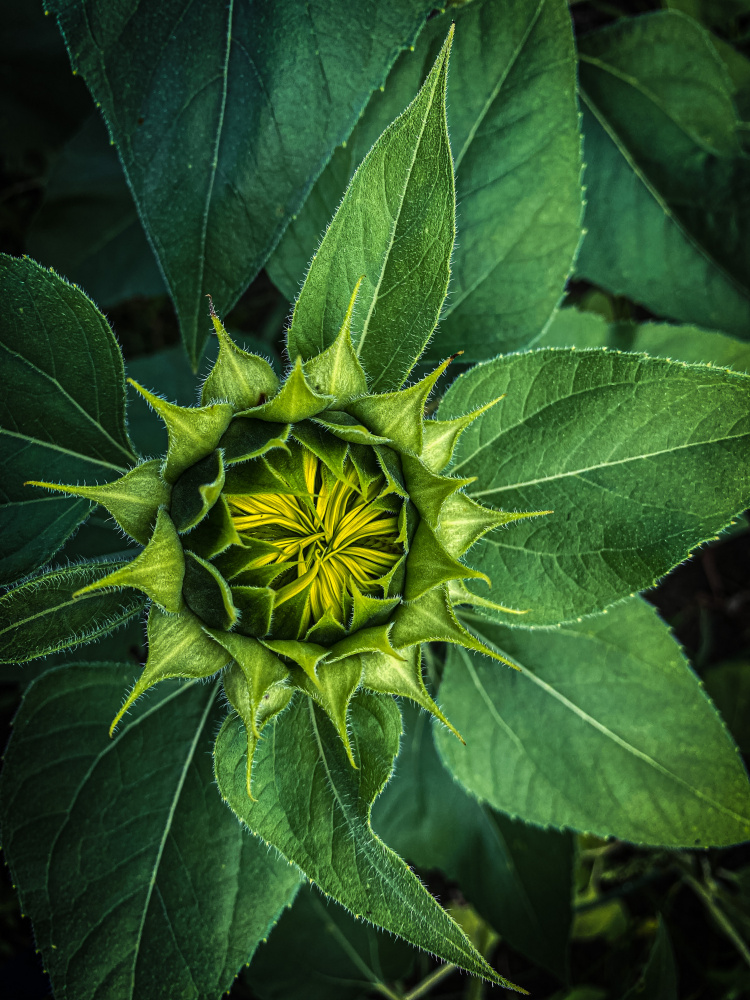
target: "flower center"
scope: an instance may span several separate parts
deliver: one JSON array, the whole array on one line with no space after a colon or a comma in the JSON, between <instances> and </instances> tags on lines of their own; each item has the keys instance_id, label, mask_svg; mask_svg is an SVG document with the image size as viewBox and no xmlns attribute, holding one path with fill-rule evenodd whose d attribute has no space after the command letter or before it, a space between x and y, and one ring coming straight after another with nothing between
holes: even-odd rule
<instances>
[{"instance_id":1,"label":"flower center","mask_svg":"<svg viewBox=\"0 0 750 1000\"><path fill-rule=\"evenodd\" d=\"M293 494L260 493L227 496L233 521L240 535L271 544L247 568L278 567L280 572L272 586L276 592L275 607L306 593L300 628L305 631L328 611L341 624L345 626L355 592L370 593L382 589L385 577L403 555L403 546L398 542L399 530L398 517L381 497L384 481L382 476L362 490L357 473L350 459L346 460L343 480L336 478L308 449L302 451L302 464L306 491Z\"/></svg>"}]
</instances>

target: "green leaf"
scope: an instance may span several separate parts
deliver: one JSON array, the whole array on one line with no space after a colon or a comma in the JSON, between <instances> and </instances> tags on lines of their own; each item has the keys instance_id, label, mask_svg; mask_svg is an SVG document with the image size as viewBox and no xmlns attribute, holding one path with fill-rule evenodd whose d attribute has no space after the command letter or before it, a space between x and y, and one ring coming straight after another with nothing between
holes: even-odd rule
<instances>
[{"instance_id":1,"label":"green leaf","mask_svg":"<svg viewBox=\"0 0 750 1000\"><path fill-rule=\"evenodd\" d=\"M17 663L58 652L107 634L139 614L145 603L144 596L131 590L112 592L95 592L82 599L73 596L84 586L100 579L123 566L123 559L86 562L48 571L9 591L0 598L3 625L0 629L0 662Z\"/></svg>"},{"instance_id":2,"label":"green leaf","mask_svg":"<svg viewBox=\"0 0 750 1000\"><path fill-rule=\"evenodd\" d=\"M431 6L422 0L383 0L353 9L322 0L301 7L295 0L283 0L269 9L243 4L196 6L186 0L151 11L133 0L114 8L103 0L56 0L48 5L58 19L74 68L82 74L106 119L147 232L179 314L185 346L195 367L205 338L205 294L212 293L219 314L225 314L258 271L335 146L347 137L371 91L380 84L399 51L411 40Z\"/></svg>"},{"instance_id":3,"label":"green leaf","mask_svg":"<svg viewBox=\"0 0 750 1000\"><path fill-rule=\"evenodd\" d=\"M711 667L705 675L705 686L707 692L714 702L742 753L750 754L750 662L744 661L722 663Z\"/></svg>"},{"instance_id":4,"label":"green leaf","mask_svg":"<svg viewBox=\"0 0 750 1000\"><path fill-rule=\"evenodd\" d=\"M244 823L296 865L323 890L356 915L482 977L507 985L484 961L458 928L401 860L375 837L368 821L372 803L390 776L401 733L401 721L397 706L391 697L361 694L351 702L351 734L360 768L352 768L337 732L322 710L300 695L280 717L268 725L256 751L253 774L254 802L247 797L245 756L247 743L244 730L237 717L228 719L217 738L215 753L216 774L221 794ZM307 790L301 801L299 788Z\"/></svg>"},{"instance_id":5,"label":"green leaf","mask_svg":"<svg viewBox=\"0 0 750 1000\"><path fill-rule=\"evenodd\" d=\"M543 334L536 343L537 347L571 347L586 348L607 347L692 363L707 363L744 372L750 372L750 345L720 332L705 330L697 326L660 323L608 323L603 316L590 312L580 312L573 308L566 308L557 313Z\"/></svg>"},{"instance_id":6,"label":"green leaf","mask_svg":"<svg viewBox=\"0 0 750 1000\"><path fill-rule=\"evenodd\" d=\"M356 356L369 379L371 392L397 389L404 383L436 326L448 284L455 227L455 197L451 156L445 116L445 94L450 46L453 35L452 28L419 95L378 140L358 170L314 258L296 305L287 338L289 357L313 358L333 344L346 318L356 284L361 282L350 326Z\"/></svg>"},{"instance_id":7,"label":"green leaf","mask_svg":"<svg viewBox=\"0 0 750 1000\"><path fill-rule=\"evenodd\" d=\"M523 625L553 624L597 611L655 582L700 543L715 536L750 500L750 381L747 376L704 366L693 366L618 352L541 350L481 364L455 382L440 405L439 417L449 417L506 393L506 398L473 423L459 440L451 473L478 478L466 493L482 503L511 511L551 510L547 517L523 519L479 541L472 551L472 563L492 579L491 591L469 584L470 591L503 605L527 611Z\"/></svg>"},{"instance_id":8,"label":"green leaf","mask_svg":"<svg viewBox=\"0 0 750 1000\"><path fill-rule=\"evenodd\" d=\"M0 292L3 304L0 326L0 354L3 360L3 392L0 401L0 440L2 444L0 487L0 530L7 541L0 565L0 581L8 583L47 562L91 510L89 501L44 496L39 489L23 485L29 480L60 481L109 481L121 475L135 460L125 427L123 362L117 343L104 317L81 291L30 260L0 255Z\"/></svg>"},{"instance_id":9,"label":"green leaf","mask_svg":"<svg viewBox=\"0 0 750 1000\"><path fill-rule=\"evenodd\" d=\"M298 873L244 832L216 793L207 747L221 717L216 685L166 684L155 691L111 742L106 729L133 671L122 664L66 665L47 673L30 688L14 724L0 789L4 855L33 928L57 997L109 996L130 1000L158 995L166 1000L216 1000L270 929L281 909L293 899L299 882Z\"/></svg>"},{"instance_id":10,"label":"green leaf","mask_svg":"<svg viewBox=\"0 0 750 1000\"><path fill-rule=\"evenodd\" d=\"M105 125L97 111L85 121L82 127L67 143L54 165L44 190L44 201L30 228L27 241L28 252L43 264L52 266L71 281L79 285L102 307L109 307L136 295L153 296L166 294L164 281L145 235L116 150L110 142Z\"/></svg>"},{"instance_id":11,"label":"green leaf","mask_svg":"<svg viewBox=\"0 0 750 1000\"><path fill-rule=\"evenodd\" d=\"M297 217L289 227L268 265L270 276L291 299L296 293L299 281L353 173L379 135L401 111L423 81L452 20L457 25L451 56L447 115L455 168L458 238L451 261L451 293L445 303L440 325L427 351L435 361L461 346L471 361L524 344L542 328L559 297L581 234L581 161L576 100L576 60L568 10L564 0L530 3L526 0L475 0L431 19L418 39L415 52L402 55L389 75L383 93L375 92L345 147L337 149Z\"/></svg>"},{"instance_id":12,"label":"green leaf","mask_svg":"<svg viewBox=\"0 0 750 1000\"><path fill-rule=\"evenodd\" d=\"M575 846L571 835L525 825L491 809L469 796L445 769L435 750L428 716L411 706L403 705L405 733L395 775L373 807L373 826L381 837L400 854L423 870L438 868L459 885L461 892L509 945L564 979L567 965L567 943L572 921L571 892Z\"/></svg>"},{"instance_id":13,"label":"green leaf","mask_svg":"<svg viewBox=\"0 0 750 1000\"><path fill-rule=\"evenodd\" d=\"M587 35L581 46L580 80L587 113L584 121L587 193L586 234L576 268L579 275L646 305L652 311L747 339L750 322L750 258L746 238L750 165L738 146L731 80L706 31L693 20L675 12L661 12L621 21L607 29Z\"/></svg>"},{"instance_id":14,"label":"green leaf","mask_svg":"<svg viewBox=\"0 0 750 1000\"><path fill-rule=\"evenodd\" d=\"M210 306L211 318L219 346L217 359L202 388L201 399L203 406L212 402L229 401L236 411L244 410L255 406L278 391L279 380L268 362L256 355L244 351L234 343L216 314L211 301Z\"/></svg>"},{"instance_id":15,"label":"green leaf","mask_svg":"<svg viewBox=\"0 0 750 1000\"><path fill-rule=\"evenodd\" d=\"M292 908L283 914L267 943L259 948L245 977L254 992L263 1000L355 1000L374 995L379 986L386 987L409 974L417 956L417 952L401 940L378 930L369 924L355 919L343 908L323 898L312 885L301 888ZM289 961L289 954L295 955L295 961Z\"/></svg>"},{"instance_id":16,"label":"green leaf","mask_svg":"<svg viewBox=\"0 0 750 1000\"><path fill-rule=\"evenodd\" d=\"M674 955L664 921L660 919L655 939L645 968L639 982L624 995L623 1000L678 1000L678 981Z\"/></svg>"},{"instance_id":17,"label":"green leaf","mask_svg":"<svg viewBox=\"0 0 750 1000\"><path fill-rule=\"evenodd\" d=\"M440 755L455 777L471 792L498 809L532 823L570 828L641 843L690 848L737 843L750 837L750 782L724 724L653 608L637 597L618 605L605 614L554 630L528 630L491 624L470 613L463 618L521 668L512 672L462 650L450 650L440 694L444 709L465 736L466 747L438 732L436 740ZM596 762L582 773L581 761Z\"/></svg>"}]
</instances>

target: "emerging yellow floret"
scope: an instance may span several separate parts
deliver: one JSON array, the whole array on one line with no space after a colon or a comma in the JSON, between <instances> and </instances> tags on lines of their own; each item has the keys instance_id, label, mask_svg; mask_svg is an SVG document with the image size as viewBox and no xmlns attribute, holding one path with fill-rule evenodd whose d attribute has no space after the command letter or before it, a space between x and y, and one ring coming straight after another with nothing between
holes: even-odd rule
<instances>
[{"instance_id":1,"label":"emerging yellow floret","mask_svg":"<svg viewBox=\"0 0 750 1000\"><path fill-rule=\"evenodd\" d=\"M344 597L353 596L353 585L363 594L382 589L382 580L404 554L404 546L399 541L399 526L397 513L381 496L384 483L382 478L362 488L355 468L349 459L345 465L343 479L337 478L306 448L302 457L306 492L297 495L265 493L227 496L234 525L242 535L270 543L272 549L258 556L247 568L279 567L279 576L274 583L276 607L307 591L301 626L303 631L329 611L338 622L346 624L347 611Z\"/></svg>"}]
</instances>

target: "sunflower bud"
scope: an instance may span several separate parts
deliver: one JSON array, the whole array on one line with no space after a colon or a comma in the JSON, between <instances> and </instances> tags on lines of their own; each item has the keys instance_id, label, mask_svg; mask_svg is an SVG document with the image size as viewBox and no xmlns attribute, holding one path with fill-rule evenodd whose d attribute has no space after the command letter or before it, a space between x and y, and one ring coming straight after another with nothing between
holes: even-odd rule
<instances>
[{"instance_id":1,"label":"sunflower bud","mask_svg":"<svg viewBox=\"0 0 750 1000\"><path fill-rule=\"evenodd\" d=\"M356 284L343 325L331 347L303 364L299 358L282 385L266 361L237 348L211 309L219 346L218 358L202 389L201 407L179 407L132 383L167 425L169 447L163 460L141 463L116 482L97 487L54 487L99 502L143 549L134 560L78 592L123 586L138 588L151 599L148 621L148 657L144 670L113 723L113 730L135 699L158 681L174 677L204 678L222 671L227 699L244 721L248 740L247 793L254 753L264 725L285 708L297 689L318 703L333 721L352 765L357 766L347 727L348 706L357 689L409 697L455 731L424 687L421 669L421 643L434 640L454 643L503 659L460 625L453 604L484 602L465 587L466 578L489 579L462 559L483 534L524 515L487 509L461 492L470 481L444 475L460 433L488 407L452 421L425 419L425 402L449 360L417 384L396 392L369 395L366 375L354 351L349 324L360 284Z\"/></svg>"}]
</instances>

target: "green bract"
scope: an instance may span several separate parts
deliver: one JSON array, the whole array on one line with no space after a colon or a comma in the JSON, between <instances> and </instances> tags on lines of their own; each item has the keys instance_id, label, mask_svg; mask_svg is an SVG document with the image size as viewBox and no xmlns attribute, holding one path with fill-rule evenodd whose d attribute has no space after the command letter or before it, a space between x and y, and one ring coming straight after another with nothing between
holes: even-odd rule
<instances>
[{"instance_id":1,"label":"green bract","mask_svg":"<svg viewBox=\"0 0 750 1000\"><path fill-rule=\"evenodd\" d=\"M351 341L351 318L357 301L358 281L342 325L330 347L304 364L298 359L281 385L266 360L237 348L212 310L220 351L202 390L201 407L179 407L132 383L167 425L169 444L164 460L143 462L112 483L96 487L34 483L98 502L143 549L137 557L76 591L75 598L114 588L135 588L151 599L148 621L149 656L142 674L112 724L112 730L137 698L160 680L177 677L205 678L222 671L225 696L243 720L247 734L247 791L251 794L251 765L262 728L287 706L298 689L328 713L353 765L358 766L348 730L348 706L357 689L409 697L453 729L428 693L422 680L420 646L431 639L455 643L507 662L459 624L452 605L476 600L461 584L467 578L489 579L464 561L474 543L492 529L529 515L492 510L471 500L460 490L473 481L444 475L459 436L488 406L448 422L425 418L426 399L449 360L419 382L400 391L372 395Z\"/></svg>"}]
</instances>

